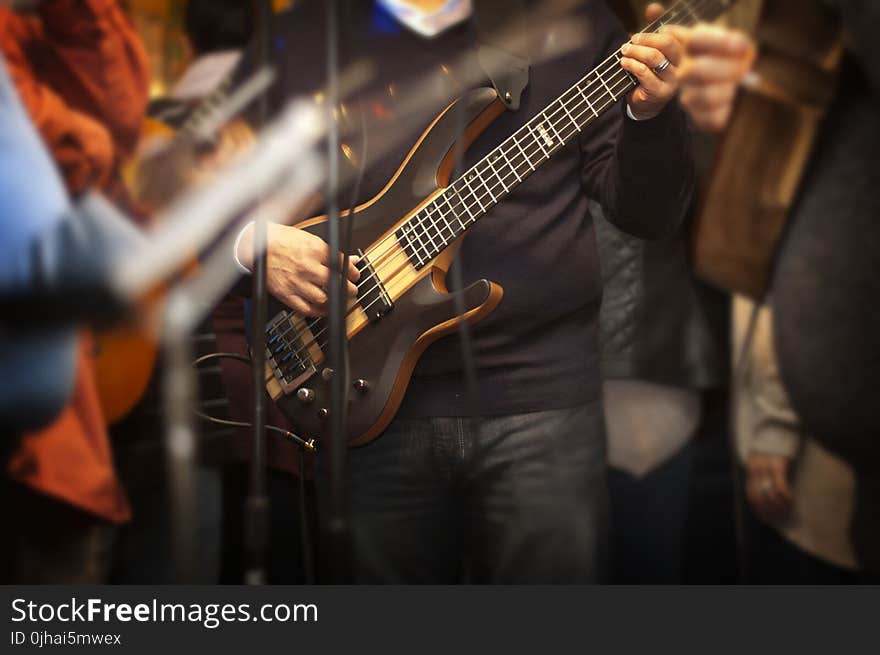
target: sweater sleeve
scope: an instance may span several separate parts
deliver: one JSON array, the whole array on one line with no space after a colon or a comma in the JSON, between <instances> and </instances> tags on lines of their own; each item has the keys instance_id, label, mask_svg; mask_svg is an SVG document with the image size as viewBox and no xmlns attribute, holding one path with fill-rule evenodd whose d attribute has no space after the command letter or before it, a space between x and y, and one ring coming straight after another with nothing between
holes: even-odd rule
<instances>
[{"instance_id":1,"label":"sweater sleeve","mask_svg":"<svg viewBox=\"0 0 880 655\"><path fill-rule=\"evenodd\" d=\"M40 71L47 83L75 109L89 116L107 128L117 149L124 155L130 154L136 146L147 104L149 87L149 70L147 56L136 32L117 0L48 0L41 5L40 16L43 27L43 44L53 64Z\"/></svg>"},{"instance_id":2,"label":"sweater sleeve","mask_svg":"<svg viewBox=\"0 0 880 655\"><path fill-rule=\"evenodd\" d=\"M737 429L744 456L752 452L789 458L794 458L802 446L804 436L802 427L792 407L779 373L778 363L773 341L773 316L770 307L755 308L751 302L741 297L736 297L733 306L735 330L738 334L735 350L737 357L744 346L745 328L753 311L757 311L752 338L747 356L747 368L737 379L738 390L736 403L745 405L746 411L739 412Z\"/></svg>"},{"instance_id":3,"label":"sweater sleeve","mask_svg":"<svg viewBox=\"0 0 880 655\"><path fill-rule=\"evenodd\" d=\"M147 60L136 34L119 6L112 0L46 0L35 15L21 15L0 7L0 43L12 78L25 107L62 172L70 194L77 195L90 188L99 188L123 206L131 209L133 205L121 181L119 170L122 161L136 146L146 108L148 85Z\"/></svg>"},{"instance_id":4,"label":"sweater sleeve","mask_svg":"<svg viewBox=\"0 0 880 655\"><path fill-rule=\"evenodd\" d=\"M114 163L114 148L108 131L96 121L87 115L70 107L52 88L37 78L22 50L14 42L4 41L2 45L9 72L24 106L61 171L69 191L73 194L77 194L91 187L102 187L108 182Z\"/></svg>"},{"instance_id":5,"label":"sweater sleeve","mask_svg":"<svg viewBox=\"0 0 880 655\"><path fill-rule=\"evenodd\" d=\"M582 161L582 177L585 193L602 206L608 220L627 233L641 238L660 238L674 231L685 215L693 193L694 172L689 133L685 116L676 101L672 101L657 117L644 121L636 121L626 116L626 104L622 103L601 116L591 128L583 132L580 138ZM596 17L596 25L600 20L617 27L608 32L603 51L609 55L628 39L606 7L607 16Z\"/></svg>"}]
</instances>

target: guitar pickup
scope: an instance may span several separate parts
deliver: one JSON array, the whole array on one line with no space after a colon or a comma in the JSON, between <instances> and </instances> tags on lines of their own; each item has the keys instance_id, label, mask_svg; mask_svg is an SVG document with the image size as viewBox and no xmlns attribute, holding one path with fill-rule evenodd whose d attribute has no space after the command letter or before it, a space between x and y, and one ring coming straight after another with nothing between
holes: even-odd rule
<instances>
[{"instance_id":1,"label":"guitar pickup","mask_svg":"<svg viewBox=\"0 0 880 655\"><path fill-rule=\"evenodd\" d=\"M361 250L358 251L359 260L356 265L361 277L358 282L358 304L365 313L371 323L375 323L392 310L393 303L371 263Z\"/></svg>"},{"instance_id":2,"label":"guitar pickup","mask_svg":"<svg viewBox=\"0 0 880 655\"><path fill-rule=\"evenodd\" d=\"M310 355L309 348L302 338L295 316L289 312L283 310L268 325L266 331L267 345L266 350L267 366L280 386L284 394L289 394L296 390L301 383L317 371Z\"/></svg>"}]
</instances>

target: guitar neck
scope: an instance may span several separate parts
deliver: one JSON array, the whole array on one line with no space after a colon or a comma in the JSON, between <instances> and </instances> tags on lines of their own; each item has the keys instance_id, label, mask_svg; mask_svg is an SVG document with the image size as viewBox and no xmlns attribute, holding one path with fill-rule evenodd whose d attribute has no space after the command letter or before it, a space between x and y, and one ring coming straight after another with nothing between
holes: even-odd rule
<instances>
[{"instance_id":1,"label":"guitar neck","mask_svg":"<svg viewBox=\"0 0 880 655\"><path fill-rule=\"evenodd\" d=\"M205 126L214 116L218 108L222 106L229 96L233 85L233 74L229 73L208 96L198 102L175 135L174 143L191 142L199 142L209 140L209 135Z\"/></svg>"},{"instance_id":2,"label":"guitar neck","mask_svg":"<svg viewBox=\"0 0 880 655\"><path fill-rule=\"evenodd\" d=\"M637 85L637 80L620 66L622 54L618 49L594 69L564 92L560 96L451 184L431 202L407 220L396 232L397 238L415 268L419 269L427 265L536 170L580 133L613 107ZM680 0L642 32L656 32L667 24L692 25L700 21L712 21L734 4L735 0Z\"/></svg>"}]
</instances>

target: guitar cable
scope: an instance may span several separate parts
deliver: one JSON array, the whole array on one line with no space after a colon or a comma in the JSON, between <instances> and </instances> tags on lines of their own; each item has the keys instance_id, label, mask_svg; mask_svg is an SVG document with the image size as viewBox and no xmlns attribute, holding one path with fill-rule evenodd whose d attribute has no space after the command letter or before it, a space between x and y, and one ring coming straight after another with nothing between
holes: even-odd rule
<instances>
[{"instance_id":1,"label":"guitar cable","mask_svg":"<svg viewBox=\"0 0 880 655\"><path fill-rule=\"evenodd\" d=\"M310 529L308 519L306 496L304 455L308 452L317 453L318 449L315 439L306 440L291 431L268 423L265 429L300 447L299 468L299 505L302 564L306 584L314 584L314 568L312 556ZM349 204L349 216L353 216L359 195L365 171L363 164L366 160L368 141L366 118L362 105L358 102L358 111L361 125L362 151L359 164L355 158L348 159L357 169ZM230 359L251 366L253 361L248 356L231 352L215 352L198 357L192 364L197 370L203 364L224 359ZM240 428L253 428L253 422L219 418L206 413L194 407L193 413L201 419L218 426ZM346 277L344 273L348 268L352 238L353 220L347 220L342 241L344 257L339 284L345 284ZM344 367L348 371L347 361Z\"/></svg>"},{"instance_id":2,"label":"guitar cable","mask_svg":"<svg viewBox=\"0 0 880 655\"><path fill-rule=\"evenodd\" d=\"M279 434L287 440L297 445L306 452L317 452L317 446L314 439L305 440L291 431L272 425L266 425L267 430ZM249 365L253 362L249 357L236 353L217 352L198 357L193 363L193 367L197 368L207 362L222 359L233 359ZM217 425L228 427L235 427L248 428L252 427L252 422L223 419L205 413L193 407L194 413L200 418Z\"/></svg>"},{"instance_id":3,"label":"guitar cable","mask_svg":"<svg viewBox=\"0 0 880 655\"><path fill-rule=\"evenodd\" d=\"M317 446L314 439L305 440L289 430L272 425L265 424L266 431L278 434L286 440L295 444L300 448L299 465L299 510L302 565L305 583L310 585L314 583L314 569L311 546L311 540L306 499L305 470L305 456L306 452L317 453ZM216 352L199 357L192 364L197 370L200 365L208 362L224 359L233 359L249 366L253 363L249 357L237 353L225 352ZM216 425L227 427L252 428L252 422L224 419L210 415L196 408L193 408L195 415L204 420Z\"/></svg>"}]
</instances>

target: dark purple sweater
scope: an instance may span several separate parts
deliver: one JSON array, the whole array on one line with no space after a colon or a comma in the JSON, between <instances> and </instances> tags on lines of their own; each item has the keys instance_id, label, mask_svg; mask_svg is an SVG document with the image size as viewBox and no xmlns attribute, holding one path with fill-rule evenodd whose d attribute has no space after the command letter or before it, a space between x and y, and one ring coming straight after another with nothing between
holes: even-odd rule
<instances>
[{"instance_id":1,"label":"dark purple sweater","mask_svg":"<svg viewBox=\"0 0 880 655\"><path fill-rule=\"evenodd\" d=\"M500 415L570 407L598 399L600 375L597 345L597 322L602 289L594 228L587 206L588 197L599 201L611 221L636 236L657 237L676 229L689 202L692 189L692 166L685 120L677 106L671 106L654 120L638 123L626 117L622 102L556 155L470 230L454 266L459 266L465 285L483 277L504 286L504 298L494 313L472 328L471 341L477 380L475 395L466 395L461 340L455 334L432 345L421 358L401 409L401 415L418 416ZM458 26L430 41L399 28L366 0L351 0L343 10L345 59L366 54L377 62L379 88L403 84L421 71L432 70L474 45L474 33L469 25ZM587 1L581 10L589 21L591 35L583 47L568 55L532 66L531 79L518 112L506 112L478 139L465 158L464 167L471 166L629 38L604 1ZM305 0L279 20L276 48L281 66L279 84L281 99L319 87L324 82L324 3ZM375 196L386 183L422 130L414 130L406 145L366 172L360 202ZM387 94L388 110L394 111L394 98Z\"/></svg>"}]
</instances>

